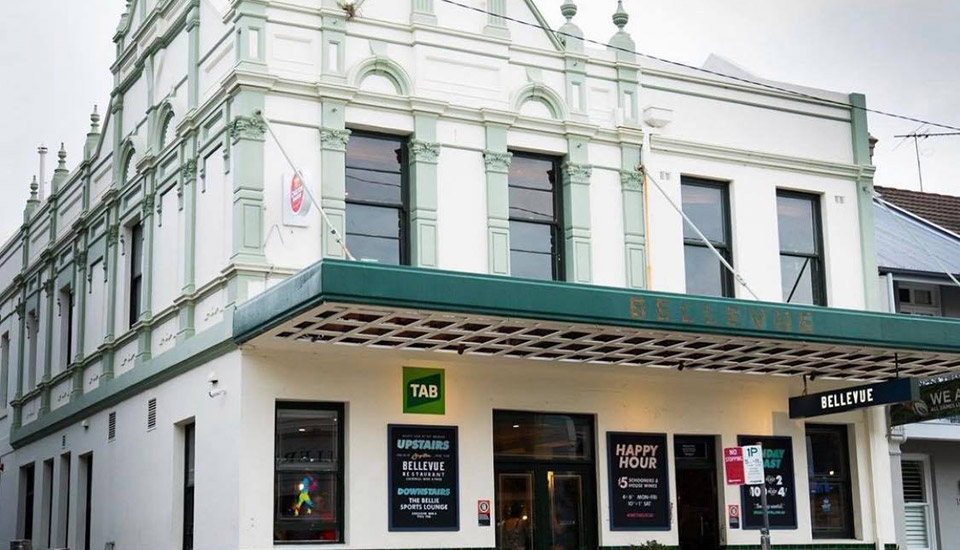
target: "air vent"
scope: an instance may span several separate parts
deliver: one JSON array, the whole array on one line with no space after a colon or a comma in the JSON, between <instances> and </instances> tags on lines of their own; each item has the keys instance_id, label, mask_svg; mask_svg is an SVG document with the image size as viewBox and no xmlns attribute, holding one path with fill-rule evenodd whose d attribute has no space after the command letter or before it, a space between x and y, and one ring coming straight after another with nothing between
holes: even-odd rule
<instances>
[{"instance_id":1,"label":"air vent","mask_svg":"<svg viewBox=\"0 0 960 550\"><path fill-rule=\"evenodd\" d=\"M150 430L154 429L156 426L156 411L157 407L156 398L152 398L148 401L147 418L147 429Z\"/></svg>"},{"instance_id":2,"label":"air vent","mask_svg":"<svg viewBox=\"0 0 960 550\"><path fill-rule=\"evenodd\" d=\"M114 441L116 434L116 412L110 412L108 416L108 441Z\"/></svg>"}]
</instances>

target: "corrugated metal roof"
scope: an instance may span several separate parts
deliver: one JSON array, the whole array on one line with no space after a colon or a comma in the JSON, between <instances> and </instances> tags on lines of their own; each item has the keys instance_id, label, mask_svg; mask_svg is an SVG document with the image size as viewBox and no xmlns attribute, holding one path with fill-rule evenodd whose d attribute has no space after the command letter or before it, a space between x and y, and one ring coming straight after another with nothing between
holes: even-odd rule
<instances>
[{"instance_id":1,"label":"corrugated metal roof","mask_svg":"<svg viewBox=\"0 0 960 550\"><path fill-rule=\"evenodd\" d=\"M954 274L960 274L960 238L935 227L918 217L892 206L887 206L874 201L877 256L879 268L883 271L907 271L943 274L944 267Z\"/></svg>"}]
</instances>

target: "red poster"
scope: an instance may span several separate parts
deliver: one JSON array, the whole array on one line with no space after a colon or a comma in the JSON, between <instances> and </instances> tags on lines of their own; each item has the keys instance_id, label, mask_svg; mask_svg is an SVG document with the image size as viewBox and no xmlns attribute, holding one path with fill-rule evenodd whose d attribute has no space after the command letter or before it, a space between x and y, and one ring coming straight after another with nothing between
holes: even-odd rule
<instances>
[{"instance_id":1,"label":"red poster","mask_svg":"<svg viewBox=\"0 0 960 550\"><path fill-rule=\"evenodd\" d=\"M724 448L724 463L726 475L726 481L727 485L743 485L745 481L744 465L743 460L743 451L741 447L732 447L728 448Z\"/></svg>"}]
</instances>

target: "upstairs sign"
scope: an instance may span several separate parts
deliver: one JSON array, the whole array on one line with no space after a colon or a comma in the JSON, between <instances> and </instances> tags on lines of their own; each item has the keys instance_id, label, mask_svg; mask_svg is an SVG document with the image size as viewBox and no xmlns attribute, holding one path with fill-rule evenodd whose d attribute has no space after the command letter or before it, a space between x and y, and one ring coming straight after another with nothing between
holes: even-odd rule
<instances>
[{"instance_id":1,"label":"upstairs sign","mask_svg":"<svg viewBox=\"0 0 960 550\"><path fill-rule=\"evenodd\" d=\"M868 385L844 388L808 395L791 398L789 402L789 415L791 419L813 417L884 405L916 401L919 396L919 385L917 379L908 379L904 378Z\"/></svg>"}]
</instances>

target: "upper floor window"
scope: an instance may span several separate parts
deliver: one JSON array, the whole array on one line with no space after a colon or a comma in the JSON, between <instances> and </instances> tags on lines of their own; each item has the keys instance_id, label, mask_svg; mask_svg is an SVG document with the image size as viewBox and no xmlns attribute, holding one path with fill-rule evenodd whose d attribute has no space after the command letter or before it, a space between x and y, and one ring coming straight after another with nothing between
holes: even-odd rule
<instances>
[{"instance_id":1,"label":"upper floor window","mask_svg":"<svg viewBox=\"0 0 960 550\"><path fill-rule=\"evenodd\" d=\"M814 195L780 191L777 195L777 202L783 301L787 303L815 305L826 305L822 235L819 197Z\"/></svg>"},{"instance_id":2,"label":"upper floor window","mask_svg":"<svg viewBox=\"0 0 960 550\"><path fill-rule=\"evenodd\" d=\"M518 277L551 280L564 280L563 260L562 208L561 203L559 162L556 158L514 153L509 173L509 213L511 274Z\"/></svg>"},{"instance_id":3,"label":"upper floor window","mask_svg":"<svg viewBox=\"0 0 960 550\"><path fill-rule=\"evenodd\" d=\"M27 364L28 371L27 375L27 387L25 391L32 391L36 384L36 373L39 362L38 352L39 352L38 344L39 330L39 318L36 311L30 311L27 316L26 324L28 349L27 350L27 356L29 360Z\"/></svg>"},{"instance_id":4,"label":"upper floor window","mask_svg":"<svg viewBox=\"0 0 960 550\"><path fill-rule=\"evenodd\" d=\"M721 256L732 265L731 235L729 209L728 186L723 183L684 177L682 181L681 188L683 212L696 226ZM684 250L686 285L686 293L693 294L734 297L734 289L732 276L689 223L684 222Z\"/></svg>"},{"instance_id":5,"label":"upper floor window","mask_svg":"<svg viewBox=\"0 0 960 550\"><path fill-rule=\"evenodd\" d=\"M929 316L941 316L942 314L940 307L940 288L935 285L908 284L903 282L897 284L897 311L907 314Z\"/></svg>"},{"instance_id":6,"label":"upper floor window","mask_svg":"<svg viewBox=\"0 0 960 550\"><path fill-rule=\"evenodd\" d=\"M130 267L129 271L130 275L129 286L129 324L131 327L138 322L141 312L141 303L143 268L143 226L141 221L130 227Z\"/></svg>"},{"instance_id":7,"label":"upper floor window","mask_svg":"<svg viewBox=\"0 0 960 550\"><path fill-rule=\"evenodd\" d=\"M346 244L356 259L396 265L407 263L406 225L407 217L407 169L405 140L399 137L354 133L348 142L346 154Z\"/></svg>"},{"instance_id":8,"label":"upper floor window","mask_svg":"<svg viewBox=\"0 0 960 550\"><path fill-rule=\"evenodd\" d=\"M74 312L73 295L72 291L69 287L65 287L59 292L58 301L60 320L61 366L65 368L71 362L73 349L73 316Z\"/></svg>"}]
</instances>

